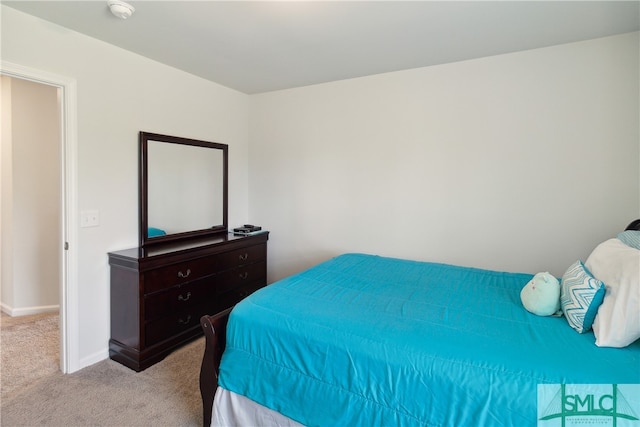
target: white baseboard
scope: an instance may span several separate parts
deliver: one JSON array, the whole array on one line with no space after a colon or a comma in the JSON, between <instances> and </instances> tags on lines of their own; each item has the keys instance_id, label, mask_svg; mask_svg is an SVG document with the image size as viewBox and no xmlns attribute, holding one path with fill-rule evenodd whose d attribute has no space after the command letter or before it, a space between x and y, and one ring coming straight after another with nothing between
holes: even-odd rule
<instances>
[{"instance_id":1,"label":"white baseboard","mask_svg":"<svg viewBox=\"0 0 640 427\"><path fill-rule=\"evenodd\" d=\"M12 317L16 317L29 315L60 312L60 305L41 306L31 307L15 308L11 307L4 303L0 303L0 310L5 313Z\"/></svg>"}]
</instances>

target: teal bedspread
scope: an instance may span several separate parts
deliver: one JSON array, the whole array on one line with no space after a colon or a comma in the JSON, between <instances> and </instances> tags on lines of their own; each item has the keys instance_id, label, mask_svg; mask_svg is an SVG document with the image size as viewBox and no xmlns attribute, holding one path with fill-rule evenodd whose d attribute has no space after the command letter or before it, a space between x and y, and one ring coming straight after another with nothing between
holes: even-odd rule
<instances>
[{"instance_id":1,"label":"teal bedspread","mask_svg":"<svg viewBox=\"0 0 640 427\"><path fill-rule=\"evenodd\" d=\"M230 316L227 332L227 346L221 363L219 385L309 426L527 426L537 424L537 384L640 384L640 341L624 349L599 348L595 346L593 333L579 334L562 318L534 316L522 307L519 295L521 288L532 278L531 274L507 273L447 265L386 258L360 254L347 254L335 258L258 291L236 306Z\"/></svg>"}]
</instances>

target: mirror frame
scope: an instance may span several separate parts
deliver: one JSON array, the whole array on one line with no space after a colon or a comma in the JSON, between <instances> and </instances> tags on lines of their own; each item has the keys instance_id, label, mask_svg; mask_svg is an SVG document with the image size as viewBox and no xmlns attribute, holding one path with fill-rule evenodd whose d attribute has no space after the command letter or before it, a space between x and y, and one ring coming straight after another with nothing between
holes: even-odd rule
<instances>
[{"instance_id":1,"label":"mirror frame","mask_svg":"<svg viewBox=\"0 0 640 427\"><path fill-rule=\"evenodd\" d=\"M163 243L183 241L198 238L228 233L228 145L214 142L172 136L140 131L139 136L139 230L139 239L140 247L147 247ZM148 238L148 230L148 151L148 145L149 141L201 147L222 150L223 170L223 187L222 206L223 223L210 228L183 232Z\"/></svg>"}]
</instances>

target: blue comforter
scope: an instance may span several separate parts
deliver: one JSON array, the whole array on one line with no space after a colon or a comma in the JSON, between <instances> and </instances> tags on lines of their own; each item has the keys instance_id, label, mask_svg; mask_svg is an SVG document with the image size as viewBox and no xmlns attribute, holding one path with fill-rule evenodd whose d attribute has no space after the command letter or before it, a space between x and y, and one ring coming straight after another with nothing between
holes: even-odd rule
<instances>
[{"instance_id":1,"label":"blue comforter","mask_svg":"<svg viewBox=\"0 0 640 427\"><path fill-rule=\"evenodd\" d=\"M533 275L501 272L348 253L257 291L235 307L230 317L227 332L227 346L221 363L219 385L309 426L524 426L537 424L537 384L640 384L640 341L624 349L599 348L595 346L593 333L579 334L562 318L534 316L522 308L519 292Z\"/></svg>"}]
</instances>

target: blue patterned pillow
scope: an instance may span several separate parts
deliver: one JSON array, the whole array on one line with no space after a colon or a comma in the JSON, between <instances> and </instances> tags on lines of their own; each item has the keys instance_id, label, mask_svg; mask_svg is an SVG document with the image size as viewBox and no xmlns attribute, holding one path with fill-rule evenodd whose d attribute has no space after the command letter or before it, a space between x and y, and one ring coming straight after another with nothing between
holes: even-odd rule
<instances>
[{"instance_id":1,"label":"blue patterned pillow","mask_svg":"<svg viewBox=\"0 0 640 427\"><path fill-rule=\"evenodd\" d=\"M593 277L580 260L570 266L563 276L561 282L561 292L560 297L561 307L571 327L582 333L589 331L593 323L599 307L603 301L605 293L605 287L604 283Z\"/></svg>"},{"instance_id":2,"label":"blue patterned pillow","mask_svg":"<svg viewBox=\"0 0 640 427\"><path fill-rule=\"evenodd\" d=\"M618 234L617 238L621 241L628 246L636 249L640 249L640 231L636 230L628 230Z\"/></svg>"}]
</instances>

